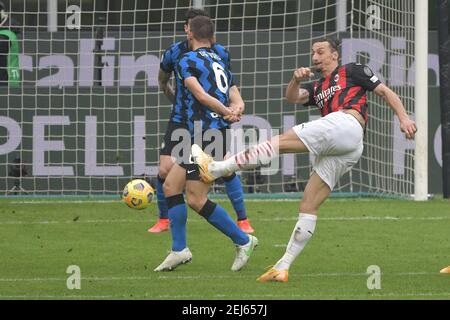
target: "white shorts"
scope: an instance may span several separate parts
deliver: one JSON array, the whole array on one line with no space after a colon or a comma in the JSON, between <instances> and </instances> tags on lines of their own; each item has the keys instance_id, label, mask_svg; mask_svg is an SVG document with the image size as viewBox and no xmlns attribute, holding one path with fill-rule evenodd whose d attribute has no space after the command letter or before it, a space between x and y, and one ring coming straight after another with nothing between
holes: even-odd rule
<instances>
[{"instance_id":1,"label":"white shorts","mask_svg":"<svg viewBox=\"0 0 450 320\"><path fill-rule=\"evenodd\" d=\"M362 127L356 118L350 114L339 111L327 115L319 119L298 125L292 128L294 131L307 148L315 157L313 169L330 188L332 191L340 178L354 166L359 160L363 151L363 139L364 133Z\"/></svg>"}]
</instances>

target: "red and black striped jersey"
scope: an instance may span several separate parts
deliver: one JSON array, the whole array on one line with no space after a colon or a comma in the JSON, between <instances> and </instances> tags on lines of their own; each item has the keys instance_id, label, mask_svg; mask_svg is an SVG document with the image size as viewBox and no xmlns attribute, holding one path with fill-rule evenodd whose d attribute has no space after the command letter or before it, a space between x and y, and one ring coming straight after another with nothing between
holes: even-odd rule
<instances>
[{"instance_id":1,"label":"red and black striped jersey","mask_svg":"<svg viewBox=\"0 0 450 320\"><path fill-rule=\"evenodd\" d=\"M356 109L363 117L367 123L368 117L368 111L366 91L373 91L381 82L368 66L355 63L350 63L345 65L339 66L328 76L312 82L313 83L302 84L301 88L308 90L309 94L309 101L303 105L316 105L323 116L343 109Z\"/></svg>"}]
</instances>

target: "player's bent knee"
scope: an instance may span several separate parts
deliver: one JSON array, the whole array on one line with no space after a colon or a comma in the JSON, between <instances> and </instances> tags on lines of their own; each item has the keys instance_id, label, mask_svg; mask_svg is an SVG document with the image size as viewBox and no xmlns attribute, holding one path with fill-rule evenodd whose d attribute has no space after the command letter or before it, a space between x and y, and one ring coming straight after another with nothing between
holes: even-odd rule
<instances>
[{"instance_id":1,"label":"player's bent knee","mask_svg":"<svg viewBox=\"0 0 450 320\"><path fill-rule=\"evenodd\" d=\"M162 156L160 157L159 172L158 171L159 176L163 179L166 179L167 176L174 164L171 157L167 156Z\"/></svg>"},{"instance_id":2,"label":"player's bent knee","mask_svg":"<svg viewBox=\"0 0 450 320\"><path fill-rule=\"evenodd\" d=\"M166 179L168 175L171 168L172 168L173 164L169 165L166 165L160 164L159 171L159 175L162 179Z\"/></svg>"},{"instance_id":3,"label":"player's bent knee","mask_svg":"<svg viewBox=\"0 0 450 320\"><path fill-rule=\"evenodd\" d=\"M188 206L194 210L194 211L199 212L202 208L203 207L206 200L202 197L198 197L190 195L187 200Z\"/></svg>"},{"instance_id":4,"label":"player's bent knee","mask_svg":"<svg viewBox=\"0 0 450 320\"><path fill-rule=\"evenodd\" d=\"M166 180L163 185L163 190L165 197L169 197L174 195L182 193L182 190L180 190L171 182Z\"/></svg>"},{"instance_id":5,"label":"player's bent knee","mask_svg":"<svg viewBox=\"0 0 450 320\"><path fill-rule=\"evenodd\" d=\"M158 174L160 178L165 179L166 179L169 172L170 171L166 170L165 169L160 167Z\"/></svg>"},{"instance_id":6,"label":"player's bent knee","mask_svg":"<svg viewBox=\"0 0 450 320\"><path fill-rule=\"evenodd\" d=\"M170 182L169 184L166 180L163 185L163 189L164 195L167 196L165 197L170 196L171 191Z\"/></svg>"}]
</instances>

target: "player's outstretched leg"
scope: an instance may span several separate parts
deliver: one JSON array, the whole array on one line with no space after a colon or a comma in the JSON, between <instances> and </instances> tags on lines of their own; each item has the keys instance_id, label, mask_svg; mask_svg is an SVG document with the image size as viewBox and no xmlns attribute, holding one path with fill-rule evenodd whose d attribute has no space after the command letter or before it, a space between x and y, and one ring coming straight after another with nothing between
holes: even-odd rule
<instances>
[{"instance_id":1,"label":"player's outstretched leg","mask_svg":"<svg viewBox=\"0 0 450 320\"><path fill-rule=\"evenodd\" d=\"M211 156L204 153L200 146L194 144L192 147L192 154L194 162L198 164L200 171L200 176L205 183L211 183L218 178L224 176L229 175L239 170L252 169L260 166L269 164L272 160L278 156L278 154L270 141L266 141L266 142L259 144L237 154L223 161L214 161Z\"/></svg>"},{"instance_id":2,"label":"player's outstretched leg","mask_svg":"<svg viewBox=\"0 0 450 320\"><path fill-rule=\"evenodd\" d=\"M234 173L230 176L223 177L225 185L226 192L231 202L237 216L237 224L240 229L246 233L253 233L254 231L248 219L246 214L246 210L244 202L244 194L240 178Z\"/></svg>"}]
</instances>

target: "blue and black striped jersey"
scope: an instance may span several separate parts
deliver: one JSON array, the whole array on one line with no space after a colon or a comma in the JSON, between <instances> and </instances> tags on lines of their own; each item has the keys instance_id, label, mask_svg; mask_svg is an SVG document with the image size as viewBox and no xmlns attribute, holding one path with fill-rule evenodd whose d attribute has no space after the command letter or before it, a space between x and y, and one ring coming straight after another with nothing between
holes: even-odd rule
<instances>
[{"instance_id":1,"label":"blue and black striped jersey","mask_svg":"<svg viewBox=\"0 0 450 320\"><path fill-rule=\"evenodd\" d=\"M161 58L160 67L163 71L169 73L173 72L176 73L178 64L183 55L190 51L189 42L186 40L175 43L165 50ZM188 117L187 110L183 109L186 105L182 102L184 98L181 89L183 85L178 77L176 77L175 99L170 118L171 122L186 124L188 123ZM230 68L230 56L228 50L220 44L214 44L211 49L217 53L220 58L224 61L228 68Z\"/></svg>"},{"instance_id":2,"label":"blue and black striped jersey","mask_svg":"<svg viewBox=\"0 0 450 320\"><path fill-rule=\"evenodd\" d=\"M190 91L184 85L184 80L190 77L195 77L206 92L226 106L229 104L229 89L233 84L233 76L226 63L212 48L200 48L196 50L186 53L181 59L178 64L177 77L182 83L183 109L187 111L188 117L188 127L192 134L194 127L194 122L201 121L202 132L211 129L220 129L229 127L229 123L221 116L211 110L206 106L200 104Z\"/></svg>"}]
</instances>

